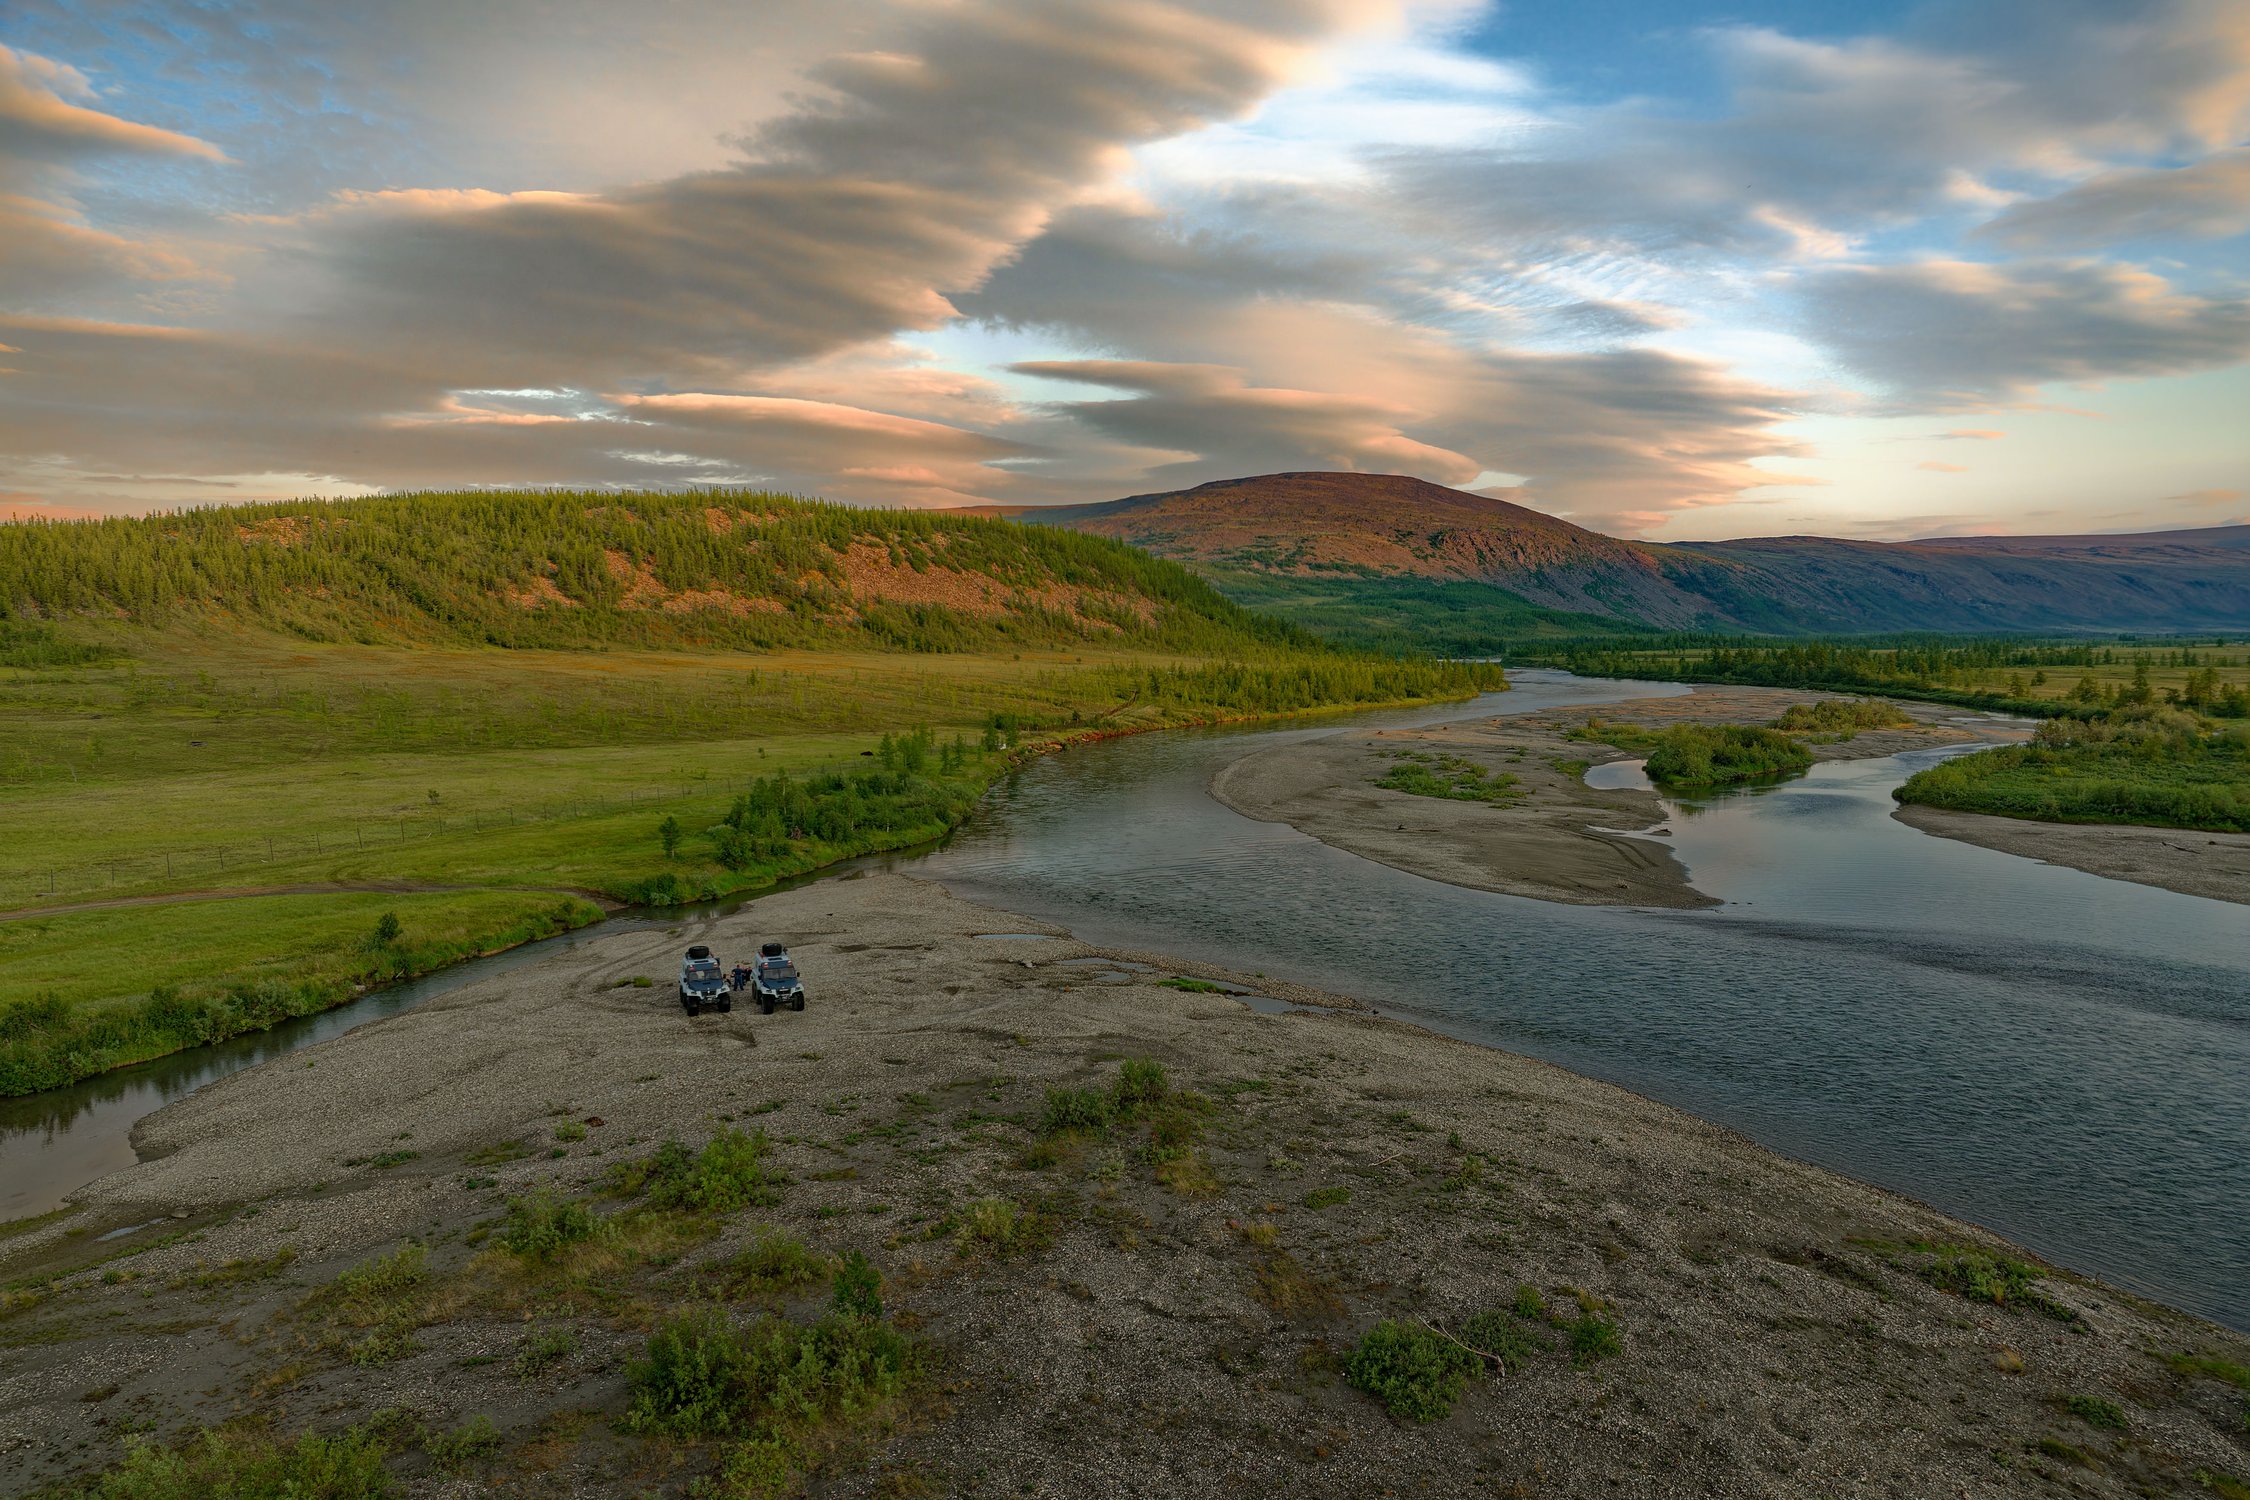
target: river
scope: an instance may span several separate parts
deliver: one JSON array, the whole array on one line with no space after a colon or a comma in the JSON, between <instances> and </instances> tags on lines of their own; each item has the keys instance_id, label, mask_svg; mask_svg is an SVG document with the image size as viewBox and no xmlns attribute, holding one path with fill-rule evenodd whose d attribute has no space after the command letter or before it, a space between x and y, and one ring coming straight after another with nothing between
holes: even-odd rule
<instances>
[{"instance_id":1,"label":"river","mask_svg":"<svg viewBox=\"0 0 2250 1500\"><path fill-rule=\"evenodd\" d=\"M2250 1324L2250 909L2087 875L1923 834L1889 817L1891 787L1942 751L1820 765L1801 779L1749 792L1668 801L1668 842L1721 907L1695 913L1572 907L1455 888L1331 849L1284 826L1246 820L1208 797L1208 778L1228 761L1273 742L1333 732L1336 719L1309 726L1171 732L1110 741L1043 758L1003 783L942 849L884 863L940 881L964 897L1065 924L1088 941L1191 956L1361 996L1404 1018L1612 1081L1738 1130L1778 1150L1911 1195L2114 1283L2249 1331ZM123 1134L135 1118L210 1076L413 1002L396 991L303 1024L300 1035L244 1041L234 1058L175 1059L27 1100L0 1101L0 1217L31 1211L132 1158ZM1465 704L1351 717L1352 725L1421 723L1685 691L1680 685L1588 680L1524 670L1514 691ZM485 962L521 964L601 929ZM423 995L483 976L455 970L419 984Z\"/></svg>"}]
</instances>

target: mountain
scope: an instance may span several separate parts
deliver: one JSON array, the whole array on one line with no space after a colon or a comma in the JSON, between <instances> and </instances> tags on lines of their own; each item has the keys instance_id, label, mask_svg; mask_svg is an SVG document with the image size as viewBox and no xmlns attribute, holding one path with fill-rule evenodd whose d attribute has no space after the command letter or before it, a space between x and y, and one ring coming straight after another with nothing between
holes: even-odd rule
<instances>
[{"instance_id":1,"label":"mountain","mask_svg":"<svg viewBox=\"0 0 2250 1500\"><path fill-rule=\"evenodd\" d=\"M1022 519L1115 538L1194 566L1231 595L1313 625L1359 622L1337 633L1360 637L1465 610L1516 619L1518 635L1615 626L1780 633L2243 630L2250 627L2250 526L2123 536L1945 538L1892 544L1792 536L1724 542L1650 543L1615 539L1500 499L1391 475L1296 473L1241 479L1092 505L1023 512Z\"/></svg>"},{"instance_id":2,"label":"mountain","mask_svg":"<svg viewBox=\"0 0 2250 1500\"><path fill-rule=\"evenodd\" d=\"M1303 639L1283 623L1243 610L1179 565L1099 537L938 512L868 511L746 491L681 494L533 491L434 493L203 509L149 517L0 524L0 645L16 623L69 621L96 632L118 622L148 626L249 624L318 640L548 647L853 645L924 650L1128 643L1197 652L1246 650Z\"/></svg>"}]
</instances>

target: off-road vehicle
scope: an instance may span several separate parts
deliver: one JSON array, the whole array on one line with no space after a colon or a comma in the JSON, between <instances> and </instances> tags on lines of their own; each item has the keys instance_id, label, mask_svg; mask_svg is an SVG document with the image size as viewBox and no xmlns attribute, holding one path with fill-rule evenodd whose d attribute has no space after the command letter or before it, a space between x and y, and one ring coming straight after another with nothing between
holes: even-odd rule
<instances>
[{"instance_id":1,"label":"off-road vehicle","mask_svg":"<svg viewBox=\"0 0 2250 1500\"><path fill-rule=\"evenodd\" d=\"M679 983L679 999L687 1014L693 1016L708 1008L723 1012L731 1011L731 992L720 964L706 945L690 946L683 960Z\"/></svg>"}]
</instances>

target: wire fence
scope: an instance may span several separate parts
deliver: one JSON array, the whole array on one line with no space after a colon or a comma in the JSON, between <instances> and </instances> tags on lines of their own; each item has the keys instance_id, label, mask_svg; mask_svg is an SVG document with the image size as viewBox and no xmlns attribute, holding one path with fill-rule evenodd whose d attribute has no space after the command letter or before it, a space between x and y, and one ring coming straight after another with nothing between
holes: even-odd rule
<instances>
[{"instance_id":1,"label":"wire fence","mask_svg":"<svg viewBox=\"0 0 2250 1500\"><path fill-rule=\"evenodd\" d=\"M615 815L747 790L753 778L712 780L653 788L632 788L606 797L574 798L497 810L427 810L404 815L368 815L314 829L239 837L217 845L147 849L91 860L32 861L0 870L0 904L45 904L70 895L99 899L103 893L131 893L135 888L192 881L200 885L226 875L367 853L446 838L491 836L506 828Z\"/></svg>"}]
</instances>

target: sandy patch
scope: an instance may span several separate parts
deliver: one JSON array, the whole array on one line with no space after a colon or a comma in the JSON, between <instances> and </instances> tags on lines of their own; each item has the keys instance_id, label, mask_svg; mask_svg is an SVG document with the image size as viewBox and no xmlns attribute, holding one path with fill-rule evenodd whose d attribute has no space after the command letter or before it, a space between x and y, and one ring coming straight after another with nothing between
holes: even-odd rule
<instances>
[{"instance_id":1,"label":"sandy patch","mask_svg":"<svg viewBox=\"0 0 2250 1500\"><path fill-rule=\"evenodd\" d=\"M1461 886L1572 904L1696 907L1718 904L1688 883L1686 868L1661 844L1629 834L1658 824L1664 809L1653 791L1588 788L1577 764L1631 758L1607 745L1565 737L1588 717L1659 727L1676 722L1763 723L1790 706L1835 695L1701 686L1683 696L1451 723L1424 729L1345 733L1258 752L1220 770L1210 788L1217 799L1246 816L1289 825L1332 845L1397 868ZM1454 756L1518 778L1521 798L1507 807L1418 796L1376 786L1403 750ZM1963 725L1966 716L1922 705L1901 705L1918 720L1913 728L1863 733L1850 742L1810 746L1818 759L1862 758L1981 737Z\"/></svg>"},{"instance_id":2,"label":"sandy patch","mask_svg":"<svg viewBox=\"0 0 2250 1500\"><path fill-rule=\"evenodd\" d=\"M2043 823L1916 805L1904 805L1892 816L1925 832L2114 879L2129 880L2195 896L2250 905L2250 835L2125 825Z\"/></svg>"}]
</instances>

